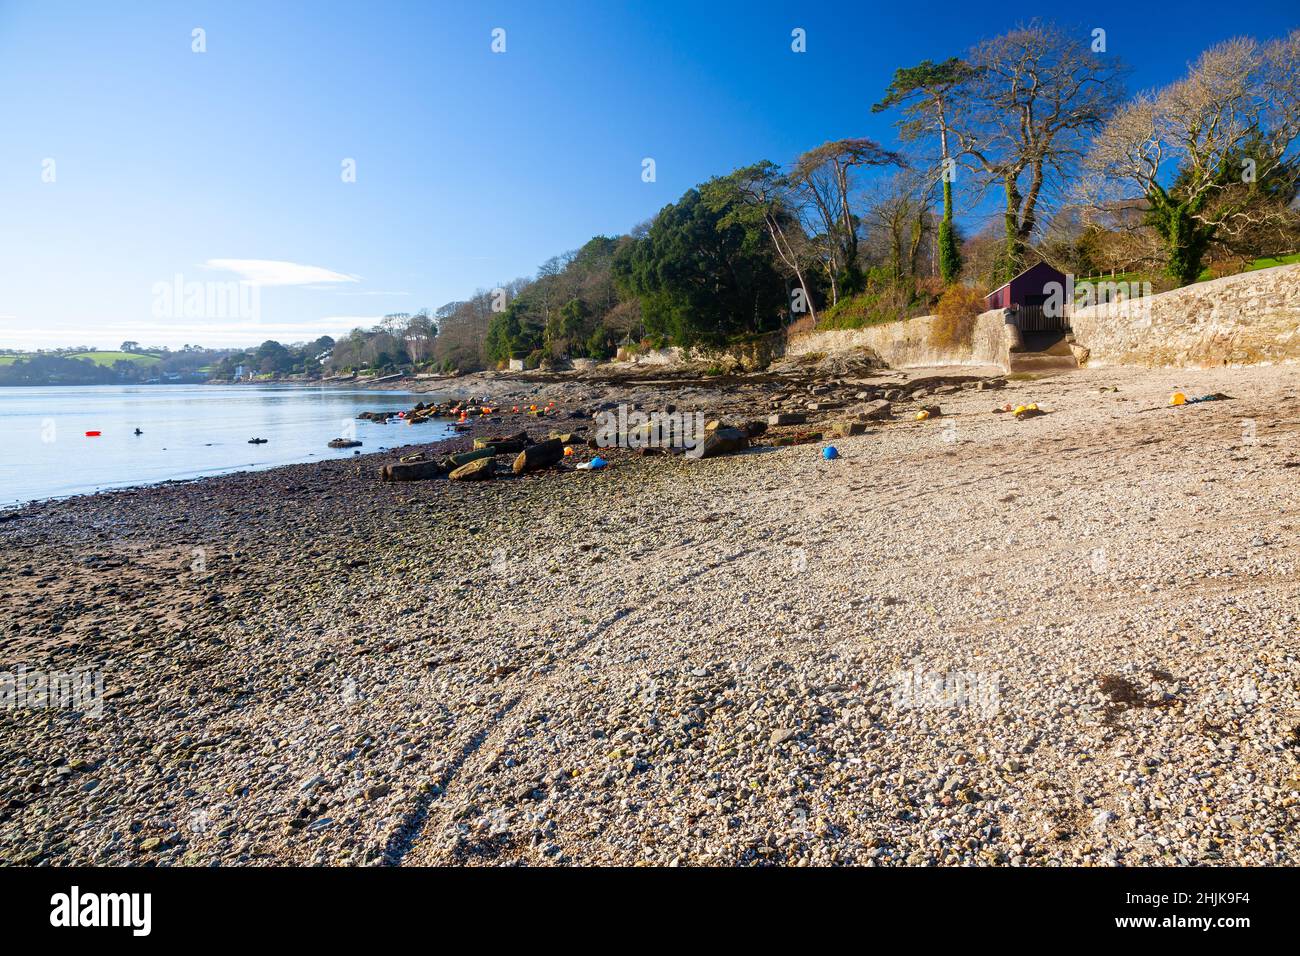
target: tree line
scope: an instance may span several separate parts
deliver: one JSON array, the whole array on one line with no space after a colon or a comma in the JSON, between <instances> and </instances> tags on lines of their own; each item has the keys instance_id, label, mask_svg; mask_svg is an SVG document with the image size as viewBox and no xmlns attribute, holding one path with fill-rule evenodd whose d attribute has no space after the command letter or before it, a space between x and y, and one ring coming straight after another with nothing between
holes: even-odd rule
<instances>
[{"instance_id":1,"label":"tree line","mask_svg":"<svg viewBox=\"0 0 1300 956\"><path fill-rule=\"evenodd\" d=\"M1035 20L942 60L903 65L865 108L894 118L898 150L858 136L825 142L780 165L767 159L700 183L623 236L600 236L543 264L537 273L415 315L400 314L339 340L320 361L322 373L413 368L447 371L501 367L513 359L532 367L578 358L606 359L623 347L722 345L791 326L848 327L936 312L946 293L969 311L983 294L1039 260L1082 277L1107 271L1138 273L1165 289L1245 267L1252 260L1299 249L1300 29L1279 39L1238 38L1205 50L1175 82L1157 90L1129 93L1126 65L1105 50L1105 35Z\"/></svg>"},{"instance_id":2,"label":"tree line","mask_svg":"<svg viewBox=\"0 0 1300 956\"><path fill-rule=\"evenodd\" d=\"M1238 269L1255 259L1296 252L1299 247L1300 30L1275 40L1234 39L1209 48L1166 88L1129 94L1126 65L1105 50L1105 35L1034 21L944 60L901 66L870 109L894 117L901 149L894 151L863 137L827 141L782 166L764 160L697 185L626 236L596 237L580 250L548 261L535 277L439 311L457 343L441 352L459 365L606 357L620 344L714 345L776 330L795 321L830 327L902 318L934 310L945 291L959 284L966 302L1042 260L1074 275L1136 271L1165 289ZM963 235L957 213L984 226Z\"/></svg>"},{"instance_id":3,"label":"tree line","mask_svg":"<svg viewBox=\"0 0 1300 956\"><path fill-rule=\"evenodd\" d=\"M1159 89L1129 92L1126 65L1105 49L1105 34L1035 20L937 62L899 65L887 87L864 99L863 108L894 118L897 150L858 136L827 141L779 165L766 159L702 182L624 235L594 237L580 248L551 258L536 273L433 309L389 315L373 328L289 346L272 342L213 361L213 375L228 378L237 367L271 377L407 370L472 371L521 360L530 367L580 358L607 359L621 348L720 345L790 327L849 327L936 312L945 297L976 309L982 295L1039 260L1081 277L1107 272L1135 273L1165 289L1300 250L1300 29L1278 39L1236 38L1206 49L1176 80Z\"/></svg>"}]
</instances>

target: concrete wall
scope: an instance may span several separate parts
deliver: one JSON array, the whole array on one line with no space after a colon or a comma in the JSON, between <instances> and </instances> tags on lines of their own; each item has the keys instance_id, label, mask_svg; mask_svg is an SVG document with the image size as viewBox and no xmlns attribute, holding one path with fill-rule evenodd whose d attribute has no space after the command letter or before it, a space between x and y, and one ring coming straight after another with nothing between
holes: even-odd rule
<instances>
[{"instance_id":1,"label":"concrete wall","mask_svg":"<svg viewBox=\"0 0 1300 956\"><path fill-rule=\"evenodd\" d=\"M865 348L872 350L888 365L897 368L952 365L995 366L1009 369L1009 355L1015 328L1008 328L1002 310L982 313L977 319L970 348L937 348L930 343L931 328L937 317L927 316L855 329L814 331L792 335L787 343L785 354L790 357L813 353L829 353Z\"/></svg>"},{"instance_id":2,"label":"concrete wall","mask_svg":"<svg viewBox=\"0 0 1300 956\"><path fill-rule=\"evenodd\" d=\"M1300 361L1300 263L1226 277L1139 299L1081 310L1070 318L1077 345L1087 349L1087 365L1121 365L1193 367L1245 364L1269 364Z\"/></svg>"},{"instance_id":3,"label":"concrete wall","mask_svg":"<svg viewBox=\"0 0 1300 956\"><path fill-rule=\"evenodd\" d=\"M751 371L764 368L785 351L784 333L777 332L755 338L749 341L736 343L723 350L714 350L695 348L687 350L677 347L670 347L656 350L636 351L620 348L614 360L620 362L629 362L636 365L655 366L677 365L686 362L717 365L728 370L738 368Z\"/></svg>"}]
</instances>

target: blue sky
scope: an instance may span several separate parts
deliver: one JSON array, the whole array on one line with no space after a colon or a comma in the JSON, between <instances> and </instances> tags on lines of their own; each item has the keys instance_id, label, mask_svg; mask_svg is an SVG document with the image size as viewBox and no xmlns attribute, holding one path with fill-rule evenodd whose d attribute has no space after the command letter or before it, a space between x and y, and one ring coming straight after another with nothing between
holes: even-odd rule
<instances>
[{"instance_id":1,"label":"blue sky","mask_svg":"<svg viewBox=\"0 0 1300 956\"><path fill-rule=\"evenodd\" d=\"M249 345L271 337L291 342L371 324L385 313L431 307L534 271L541 262L598 234L625 232L702 179L766 157L780 163L828 139L857 135L893 143L891 118L870 113L896 66L947 57L1044 11L1034 3L572 3L460 4L377 2L65 2L0 2L0 347L142 344ZM1247 4L1187 3L1157 9L1128 2L1089 2L1055 18L1065 25L1107 29L1109 51L1132 64L1132 89L1169 83L1204 47L1233 35L1277 36L1300 24L1293 3L1265 1ZM160 286L179 277L185 282L258 281L258 314L190 315L158 308ZM807 30L807 53L791 52L791 30ZM491 52L493 28L505 29L506 53ZM642 159L655 159L656 182L642 182ZM206 31L206 53L192 52L193 29ZM343 162L355 160L355 182L343 182Z\"/></svg>"}]
</instances>

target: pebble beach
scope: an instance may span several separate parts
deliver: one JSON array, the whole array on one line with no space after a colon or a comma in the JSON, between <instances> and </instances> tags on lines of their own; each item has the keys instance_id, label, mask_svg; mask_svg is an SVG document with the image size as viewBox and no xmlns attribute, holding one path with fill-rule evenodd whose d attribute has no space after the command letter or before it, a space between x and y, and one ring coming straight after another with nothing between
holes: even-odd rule
<instances>
[{"instance_id":1,"label":"pebble beach","mask_svg":"<svg viewBox=\"0 0 1300 956\"><path fill-rule=\"evenodd\" d=\"M527 429L535 438L585 425L598 403L675 404L730 423L799 407L807 424L770 430L742 452L709 459L603 450L608 468L577 471L588 447L551 469L475 482L378 480L390 452L37 503L0 514L0 671L92 669L105 683L100 715L55 707L0 709L0 862L25 865L981 865L996 866L1297 865L1300 857L1300 381L1292 367L1207 370L1086 369L1045 378L1000 376L993 370L834 370L717 384L488 378L462 386L504 413L437 447L414 444L400 454L468 449L475 434ZM1172 391L1227 399L1169 407ZM513 414L513 406L555 402L551 415ZM996 409L1028 402L1044 412L1024 419ZM833 439L825 426L849 417L862 426ZM889 416L860 412L891 393Z\"/></svg>"}]
</instances>

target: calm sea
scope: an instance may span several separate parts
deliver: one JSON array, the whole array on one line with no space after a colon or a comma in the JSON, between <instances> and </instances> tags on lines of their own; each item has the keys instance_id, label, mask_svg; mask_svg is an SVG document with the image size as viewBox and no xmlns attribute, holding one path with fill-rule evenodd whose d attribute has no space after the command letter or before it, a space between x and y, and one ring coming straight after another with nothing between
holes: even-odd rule
<instances>
[{"instance_id":1,"label":"calm sea","mask_svg":"<svg viewBox=\"0 0 1300 956\"><path fill-rule=\"evenodd\" d=\"M404 392L263 386L145 385L119 386L0 387L0 507L30 500L244 470L257 470L290 463L352 456L353 450L328 449L327 442L348 432L363 443L359 451L371 452L419 441L435 441L452 433L449 425L380 425L354 419L360 411L408 409L419 398ZM268 439L266 444L247 444L254 437Z\"/></svg>"}]
</instances>

